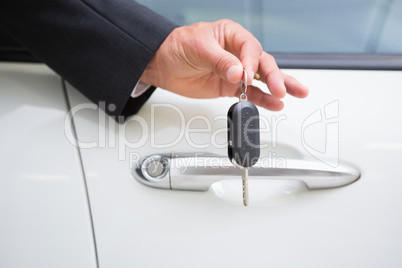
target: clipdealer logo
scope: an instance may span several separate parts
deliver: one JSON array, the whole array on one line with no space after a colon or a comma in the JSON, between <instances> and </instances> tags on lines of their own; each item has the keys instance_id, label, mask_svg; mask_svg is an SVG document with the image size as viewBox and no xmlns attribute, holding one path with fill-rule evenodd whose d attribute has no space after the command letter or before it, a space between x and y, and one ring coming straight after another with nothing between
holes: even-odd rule
<instances>
[{"instance_id":1,"label":"clipdealer logo","mask_svg":"<svg viewBox=\"0 0 402 268\"><path fill-rule=\"evenodd\" d=\"M315 111L306 118L302 124L301 137L301 141L303 146L308 153L320 161L332 167L337 167L339 163L339 101L336 100ZM323 135L317 139L317 131L312 132L315 139L311 139L307 133L309 129L316 128L321 128ZM324 145L319 147L318 144Z\"/></svg>"},{"instance_id":2,"label":"clipdealer logo","mask_svg":"<svg viewBox=\"0 0 402 268\"><path fill-rule=\"evenodd\" d=\"M222 149L227 147L227 115L217 115L211 118L201 114L197 115L188 116L178 107L168 103L151 104L149 116L145 115L145 117L138 115L131 116L122 124L118 124L114 119L106 115L105 110L110 110L110 104L107 108L104 102L100 102L98 106L92 103L85 103L77 105L71 108L65 119L65 135L68 141L73 145L82 149L101 148L118 148L118 160L125 160L127 156L127 149L138 149L144 147L148 147L152 149L159 149L163 151L167 149L173 148L184 140L189 147L193 149L207 149L211 148ZM277 132L279 124L287 118L286 115L272 115L270 118L262 116L259 117L260 121L260 133L269 139L269 143L261 144L260 149L269 147L274 149L277 145ZM98 130L96 135L91 131L91 137L83 134L78 138L74 128L73 118L82 112L87 113L97 113L97 126ZM172 125L171 130L168 134L160 129L166 128L170 124ZM135 126L135 133L127 130Z\"/></svg>"},{"instance_id":3,"label":"clipdealer logo","mask_svg":"<svg viewBox=\"0 0 402 268\"><path fill-rule=\"evenodd\" d=\"M131 116L124 124L119 124L104 112L105 108L110 110L114 108L110 105L106 108L104 101L98 104L88 103L79 104L71 109L65 119L65 136L70 143L82 149L101 148L118 148L118 160L127 160L127 149L138 149L144 146L154 149L159 149L163 150L172 148L184 140L192 149L205 149L212 148L221 149L227 146L226 134L227 130L226 123L227 119L226 115L218 115L212 118L201 115L186 116L180 108L171 104L151 104L150 118L137 115ZM336 100L313 112L303 122L301 128L301 143L306 152L325 164L335 167L339 165L339 101ZM83 110L98 113L97 135L90 138L84 135L78 140L72 122L73 117ZM274 115L269 118L260 115L260 133L269 139L269 143L261 144L261 148L276 148L279 123L286 120L287 116L282 114L278 116ZM178 126L178 133L168 136L156 136L164 126L157 125L162 121L157 118L173 112L177 117L174 124ZM127 136L128 130L134 124L136 128L136 141ZM209 137L200 144L197 136ZM204 128L197 127L197 123L203 122ZM221 125L216 130L212 127L216 125Z\"/></svg>"}]
</instances>

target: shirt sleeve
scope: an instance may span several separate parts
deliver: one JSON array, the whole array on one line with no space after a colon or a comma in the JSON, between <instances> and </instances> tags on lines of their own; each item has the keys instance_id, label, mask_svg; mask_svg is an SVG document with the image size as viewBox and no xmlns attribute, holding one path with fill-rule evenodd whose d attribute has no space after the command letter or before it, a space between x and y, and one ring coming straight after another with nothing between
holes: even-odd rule
<instances>
[{"instance_id":1,"label":"shirt sleeve","mask_svg":"<svg viewBox=\"0 0 402 268\"><path fill-rule=\"evenodd\" d=\"M144 83L140 81L138 81L134 89L131 94L131 97L134 98L138 97L151 87L151 85L149 84Z\"/></svg>"}]
</instances>

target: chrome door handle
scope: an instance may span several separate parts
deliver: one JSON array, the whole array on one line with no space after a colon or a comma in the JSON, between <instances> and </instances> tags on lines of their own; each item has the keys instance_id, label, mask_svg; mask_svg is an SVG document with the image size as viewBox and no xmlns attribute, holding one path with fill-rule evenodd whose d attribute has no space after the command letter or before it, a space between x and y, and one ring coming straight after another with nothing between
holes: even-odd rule
<instances>
[{"instance_id":1,"label":"chrome door handle","mask_svg":"<svg viewBox=\"0 0 402 268\"><path fill-rule=\"evenodd\" d=\"M180 190L206 191L214 183L222 180L231 179L240 179L241 174L241 170L233 165L226 156L207 154L192 155L188 154L177 155L157 154L145 157L135 164L132 170L132 174L137 180L146 185L157 188ZM256 165L249 169L249 179L270 180L296 180L303 181L309 189L321 189L338 187L347 185L354 182L360 178L360 172L354 168L341 164L334 168L317 161L306 160L286 159L284 167L276 167L269 164L259 161Z\"/></svg>"}]
</instances>

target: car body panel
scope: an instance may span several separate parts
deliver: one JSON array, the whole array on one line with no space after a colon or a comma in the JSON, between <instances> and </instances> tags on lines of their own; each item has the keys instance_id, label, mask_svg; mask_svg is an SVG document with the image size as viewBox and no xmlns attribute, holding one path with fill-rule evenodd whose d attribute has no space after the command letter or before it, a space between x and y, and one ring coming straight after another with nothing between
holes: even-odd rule
<instances>
[{"instance_id":1,"label":"car body panel","mask_svg":"<svg viewBox=\"0 0 402 268\"><path fill-rule=\"evenodd\" d=\"M61 78L42 64L20 64L0 63L0 123L1 127L0 152L1 173L0 186L0 267L96 267L96 254L86 190L77 148L71 145L65 137L64 127L67 109Z\"/></svg>"},{"instance_id":2,"label":"car body panel","mask_svg":"<svg viewBox=\"0 0 402 268\"><path fill-rule=\"evenodd\" d=\"M402 265L402 212L401 177L398 167L402 158L401 97L402 73L397 71L284 70L310 87L310 96L302 100L287 96L284 100L286 109L277 113L259 109L266 122L262 124L261 143L269 146L261 151L261 156L271 161L285 161L289 158L318 160L328 165L337 165L338 161L355 167L361 171L361 179L352 184L341 188L310 191L303 184L284 181L266 181L261 184L250 179L250 207L242 206L240 178L212 186L207 192L165 190L148 187L135 180L131 173L131 166L138 158L158 153L205 153L226 154L226 112L238 98L223 98L208 100L187 99L159 88L136 115L120 126L101 111L88 104L88 100L68 84L67 91L72 108L79 107L73 115L79 142L85 149L81 150L93 216L100 266L105 267L283 267L356 267L396 267Z\"/></svg>"}]
</instances>

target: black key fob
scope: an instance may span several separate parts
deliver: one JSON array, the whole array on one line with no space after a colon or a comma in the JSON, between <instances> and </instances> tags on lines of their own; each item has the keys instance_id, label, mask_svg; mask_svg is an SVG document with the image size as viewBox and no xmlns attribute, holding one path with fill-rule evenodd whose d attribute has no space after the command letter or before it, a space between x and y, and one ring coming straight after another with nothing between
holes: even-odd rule
<instances>
[{"instance_id":1,"label":"black key fob","mask_svg":"<svg viewBox=\"0 0 402 268\"><path fill-rule=\"evenodd\" d=\"M240 166L247 168L253 166L258 161L260 153L260 144L259 121L259 113L257 107L251 102L244 100L234 104L230 108L228 112L228 155L230 160Z\"/></svg>"}]
</instances>

